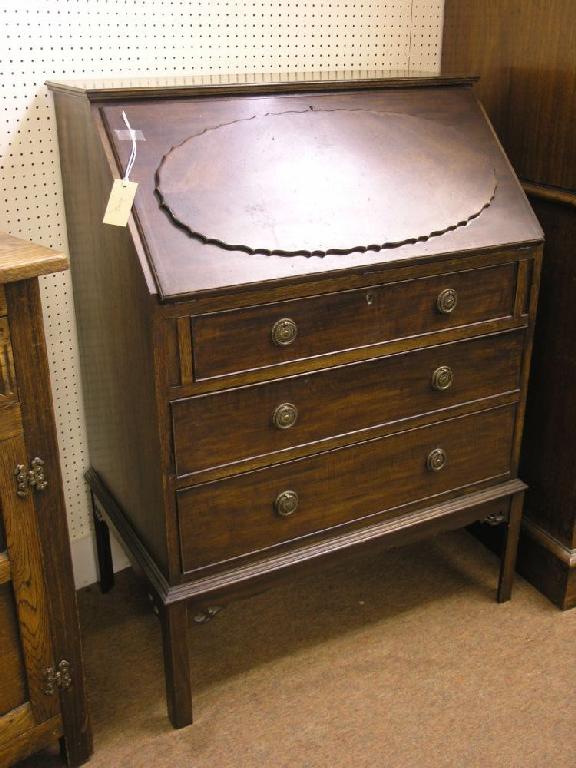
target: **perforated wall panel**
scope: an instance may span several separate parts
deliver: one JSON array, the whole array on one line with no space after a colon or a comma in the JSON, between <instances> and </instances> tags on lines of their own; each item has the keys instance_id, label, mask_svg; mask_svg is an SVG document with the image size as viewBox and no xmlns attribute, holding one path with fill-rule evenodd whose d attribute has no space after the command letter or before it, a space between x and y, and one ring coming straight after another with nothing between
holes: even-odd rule
<instances>
[{"instance_id":1,"label":"perforated wall panel","mask_svg":"<svg viewBox=\"0 0 576 768\"><path fill-rule=\"evenodd\" d=\"M342 69L402 69L438 71L444 0L346 0L255 0L246 3L239 0L2 0L0 4L1 60L0 97L2 128L0 135L0 186L4 203L0 211L0 229L57 249L67 249L55 120L50 96L43 85L45 79L222 72L285 72ZM90 532L87 497L82 476L88 462L71 290L68 274L42 278L42 292L70 529L73 540Z\"/></svg>"}]
</instances>

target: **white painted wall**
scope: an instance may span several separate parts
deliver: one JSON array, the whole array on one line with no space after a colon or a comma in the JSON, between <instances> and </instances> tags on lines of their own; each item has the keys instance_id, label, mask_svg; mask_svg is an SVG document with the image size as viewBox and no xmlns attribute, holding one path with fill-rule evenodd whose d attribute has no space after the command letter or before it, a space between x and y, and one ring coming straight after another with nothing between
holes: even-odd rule
<instances>
[{"instance_id":1,"label":"white painted wall","mask_svg":"<svg viewBox=\"0 0 576 768\"><path fill-rule=\"evenodd\" d=\"M106 0L0 0L0 121L0 186L4 203L0 208L0 230L66 251L67 245L55 121L51 98L43 84L46 79L121 76L241 72L285 72L342 69L389 69L438 71L444 0L251 0ZM96 576L87 493L83 479L88 460L70 276L61 274L42 278L42 294L67 507L77 586L93 583ZM127 563L120 550L114 559L118 568Z\"/></svg>"}]
</instances>

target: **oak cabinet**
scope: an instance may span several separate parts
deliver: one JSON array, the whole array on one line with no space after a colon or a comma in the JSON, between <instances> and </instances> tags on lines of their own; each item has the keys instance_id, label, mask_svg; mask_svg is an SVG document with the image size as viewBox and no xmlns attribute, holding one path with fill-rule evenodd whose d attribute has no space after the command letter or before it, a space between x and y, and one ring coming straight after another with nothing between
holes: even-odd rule
<instances>
[{"instance_id":1,"label":"oak cabinet","mask_svg":"<svg viewBox=\"0 0 576 768\"><path fill-rule=\"evenodd\" d=\"M85 702L82 658L65 509L63 498L39 294L38 275L68 268L66 256L0 233L0 502L1 516L0 537L0 766L8 766L60 738L63 755L70 766L83 764L91 752L91 739Z\"/></svg>"}]
</instances>

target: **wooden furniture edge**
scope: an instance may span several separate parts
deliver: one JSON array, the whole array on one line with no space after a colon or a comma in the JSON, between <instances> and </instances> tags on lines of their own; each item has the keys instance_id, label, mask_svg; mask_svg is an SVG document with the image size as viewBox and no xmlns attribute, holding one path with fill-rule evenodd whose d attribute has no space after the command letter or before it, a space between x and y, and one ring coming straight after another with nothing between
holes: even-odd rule
<instances>
[{"instance_id":1,"label":"wooden furniture edge","mask_svg":"<svg viewBox=\"0 0 576 768\"><path fill-rule=\"evenodd\" d=\"M332 91L350 89L431 87L438 86L459 86L472 87L480 77L472 75L444 75L431 73L376 72L365 75L341 72L312 73L224 75L212 76L207 75L191 78L192 82L171 82L163 78L161 83L154 79L133 78L132 83L120 80L94 81L90 82L86 80L70 81L47 80L45 84L51 91L62 91L73 95L84 96L90 101L99 101L130 98L170 98L205 95L230 95L242 93L255 94L287 92L307 92L321 89Z\"/></svg>"},{"instance_id":2,"label":"wooden furniture edge","mask_svg":"<svg viewBox=\"0 0 576 768\"><path fill-rule=\"evenodd\" d=\"M66 270L69 266L69 259L65 254L40 245L35 244L23 239L12 236L4 232L0 232L0 283L13 282L32 278L37 276Z\"/></svg>"},{"instance_id":3,"label":"wooden furniture edge","mask_svg":"<svg viewBox=\"0 0 576 768\"><path fill-rule=\"evenodd\" d=\"M41 541L45 580L51 587L48 593L53 649L56 660L64 659L69 662L73 671L73 686L59 693L68 765L79 765L87 760L92 751L92 738L86 700L83 658L76 601L65 503L63 493L56 428L50 383L50 377L38 278L14 282L6 287L6 296L11 322L11 337L14 353L26 447L30 455L40 455L45 461L45 470L50 480L44 492L36 495L34 502Z\"/></svg>"},{"instance_id":4,"label":"wooden furniture edge","mask_svg":"<svg viewBox=\"0 0 576 768\"><path fill-rule=\"evenodd\" d=\"M367 278L378 275L378 279L387 280L386 274L403 269L415 269L419 267L425 269L430 266L452 261L456 259L489 257L493 255L519 253L523 251L531 251L538 248L544 240L543 235L540 239L526 240L487 247L454 252L445 252L432 255L425 254L415 257L409 264L398 262L382 261L374 264L330 269L322 273L322 279L327 281L345 279L351 276L357 278ZM276 279L266 279L258 283L252 282L245 283L240 286L230 285L213 288L198 289L192 293L178 294L163 294L158 292L159 305L163 308L167 308L201 300L205 298L223 298L255 291L262 293L278 288L305 288L309 284L318 284L318 274L288 276Z\"/></svg>"},{"instance_id":5,"label":"wooden furniture edge","mask_svg":"<svg viewBox=\"0 0 576 768\"><path fill-rule=\"evenodd\" d=\"M576 548L570 548L550 534L550 533L526 516L523 520L522 528L526 535L530 537L551 553L560 561L570 568L576 569Z\"/></svg>"},{"instance_id":6,"label":"wooden furniture edge","mask_svg":"<svg viewBox=\"0 0 576 768\"><path fill-rule=\"evenodd\" d=\"M48 746L55 740L62 736L63 731L62 720L60 716L53 717L40 724L36 723L29 704L25 704L0 718L0 729L3 734L3 739L0 743L0 766L9 766Z\"/></svg>"},{"instance_id":7,"label":"wooden furniture edge","mask_svg":"<svg viewBox=\"0 0 576 768\"><path fill-rule=\"evenodd\" d=\"M530 502L528 499L526 513L522 522L517 564L517 572L553 603L563 611L576 607L576 549L570 548L546 531L529 517ZM482 531L475 525L473 532L495 555L500 555L501 541L499 532L496 528Z\"/></svg>"},{"instance_id":8,"label":"wooden furniture edge","mask_svg":"<svg viewBox=\"0 0 576 768\"><path fill-rule=\"evenodd\" d=\"M144 572L163 603L170 589L168 581L162 572L158 567L129 521L123 510L109 489L96 471L91 466L86 472L84 476L91 492L99 504L100 510L104 512L114 528L136 562Z\"/></svg>"},{"instance_id":9,"label":"wooden furniture edge","mask_svg":"<svg viewBox=\"0 0 576 768\"><path fill-rule=\"evenodd\" d=\"M566 552L561 553L548 539L524 525L519 543L517 566L518 573L561 610L568 610L576 607L576 569L567 562L568 558ZM496 552L496 546L488 541L488 547Z\"/></svg>"},{"instance_id":10,"label":"wooden furniture edge","mask_svg":"<svg viewBox=\"0 0 576 768\"><path fill-rule=\"evenodd\" d=\"M533 197L550 202L576 207L576 192L571 191L522 180L522 186L526 194Z\"/></svg>"},{"instance_id":11,"label":"wooden furniture edge","mask_svg":"<svg viewBox=\"0 0 576 768\"><path fill-rule=\"evenodd\" d=\"M195 598L199 599L226 591L228 587L253 581L331 554L353 550L362 545L374 542L386 548L396 546L393 542L380 541L386 536L398 536L412 528L417 520L416 530L410 532L415 540L426 534L425 526L445 517L452 517L456 511L461 513L452 527L463 527L478 519L477 508L489 502L507 498L527 489L522 481L515 479L437 504L343 534L301 547L296 551L291 551L269 557L262 561L237 566L229 570L172 587L157 567L128 521L124 512L95 470L91 468L84 474L91 490L101 506L104 513L154 588L163 605L167 605Z\"/></svg>"}]
</instances>

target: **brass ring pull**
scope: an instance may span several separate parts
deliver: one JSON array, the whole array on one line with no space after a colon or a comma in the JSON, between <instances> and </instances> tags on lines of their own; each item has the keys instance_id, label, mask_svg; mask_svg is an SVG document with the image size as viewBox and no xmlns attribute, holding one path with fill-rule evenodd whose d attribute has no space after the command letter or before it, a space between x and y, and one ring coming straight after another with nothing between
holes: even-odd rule
<instances>
[{"instance_id":1,"label":"brass ring pull","mask_svg":"<svg viewBox=\"0 0 576 768\"><path fill-rule=\"evenodd\" d=\"M295 405L291 403L283 403L278 405L274 411L272 419L274 426L278 429L288 429L294 426L298 417L298 411Z\"/></svg>"},{"instance_id":2,"label":"brass ring pull","mask_svg":"<svg viewBox=\"0 0 576 768\"><path fill-rule=\"evenodd\" d=\"M447 455L445 451L441 448L437 448L432 450L429 454L427 458L427 467L429 471L438 472L444 468L447 462Z\"/></svg>"},{"instance_id":3,"label":"brass ring pull","mask_svg":"<svg viewBox=\"0 0 576 768\"><path fill-rule=\"evenodd\" d=\"M298 329L296 324L291 318L282 318L274 323L271 330L273 343L277 346L286 346L292 344L297 337Z\"/></svg>"},{"instance_id":4,"label":"brass ring pull","mask_svg":"<svg viewBox=\"0 0 576 768\"><path fill-rule=\"evenodd\" d=\"M438 295L436 303L437 309L441 314L451 314L456 308L458 302L458 298L456 290L448 288L441 291Z\"/></svg>"},{"instance_id":5,"label":"brass ring pull","mask_svg":"<svg viewBox=\"0 0 576 768\"><path fill-rule=\"evenodd\" d=\"M448 366L440 366L432 373L432 388L437 391L446 391L452 387L454 380L454 375L452 369Z\"/></svg>"},{"instance_id":6,"label":"brass ring pull","mask_svg":"<svg viewBox=\"0 0 576 768\"><path fill-rule=\"evenodd\" d=\"M298 507L299 500L296 492L292 490L286 490L277 496L274 503L274 507L277 514L282 517L288 517L295 513Z\"/></svg>"}]
</instances>

